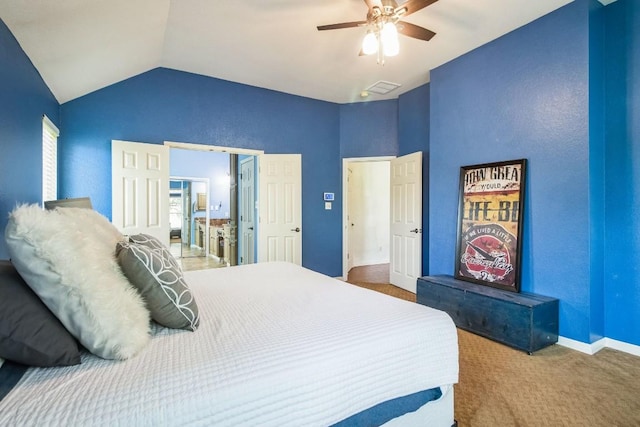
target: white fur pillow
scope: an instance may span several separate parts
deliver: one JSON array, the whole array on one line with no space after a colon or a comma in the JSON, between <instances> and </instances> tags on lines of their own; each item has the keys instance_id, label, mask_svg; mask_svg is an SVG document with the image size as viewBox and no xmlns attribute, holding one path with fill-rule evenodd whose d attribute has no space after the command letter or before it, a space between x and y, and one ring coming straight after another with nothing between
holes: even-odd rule
<instances>
[{"instance_id":1,"label":"white fur pillow","mask_svg":"<svg viewBox=\"0 0 640 427\"><path fill-rule=\"evenodd\" d=\"M96 211L92 209L72 207L60 207L55 209L59 214L69 218L76 226L83 229L90 228L89 231L93 237L94 248L103 252L105 256L111 255L115 256L115 245L120 241L127 240L124 236L108 219Z\"/></svg>"},{"instance_id":2,"label":"white fur pillow","mask_svg":"<svg viewBox=\"0 0 640 427\"><path fill-rule=\"evenodd\" d=\"M67 211L63 208L50 211L43 210L37 205L23 205L15 208L10 214L5 234L5 238L14 266L27 283L69 331L91 352L106 359L126 359L138 353L149 341L150 316L141 297L131 286L122 273L114 257L114 246L107 248L118 235L109 231L108 220L96 212L88 210L79 212Z\"/></svg>"}]
</instances>

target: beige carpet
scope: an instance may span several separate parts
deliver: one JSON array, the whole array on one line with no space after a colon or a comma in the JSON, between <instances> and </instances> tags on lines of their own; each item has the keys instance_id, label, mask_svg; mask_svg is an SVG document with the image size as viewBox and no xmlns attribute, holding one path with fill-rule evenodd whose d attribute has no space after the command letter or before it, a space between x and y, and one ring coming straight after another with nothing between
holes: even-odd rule
<instances>
[{"instance_id":1,"label":"beige carpet","mask_svg":"<svg viewBox=\"0 0 640 427\"><path fill-rule=\"evenodd\" d=\"M552 346L530 355L465 331L458 329L460 356L460 372L459 383L455 387L455 417L460 427L559 426L640 426L640 357L608 349L604 349L592 356L557 345ZM354 284L415 302L414 294L388 284L358 282Z\"/></svg>"}]
</instances>

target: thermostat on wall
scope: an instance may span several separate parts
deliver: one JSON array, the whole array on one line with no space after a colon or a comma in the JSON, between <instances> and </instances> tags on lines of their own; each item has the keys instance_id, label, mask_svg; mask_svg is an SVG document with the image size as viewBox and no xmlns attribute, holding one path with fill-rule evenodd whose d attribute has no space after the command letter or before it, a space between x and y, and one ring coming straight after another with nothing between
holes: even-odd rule
<instances>
[{"instance_id":1,"label":"thermostat on wall","mask_svg":"<svg viewBox=\"0 0 640 427\"><path fill-rule=\"evenodd\" d=\"M325 192L324 195L324 201L334 201L334 193L329 193Z\"/></svg>"}]
</instances>

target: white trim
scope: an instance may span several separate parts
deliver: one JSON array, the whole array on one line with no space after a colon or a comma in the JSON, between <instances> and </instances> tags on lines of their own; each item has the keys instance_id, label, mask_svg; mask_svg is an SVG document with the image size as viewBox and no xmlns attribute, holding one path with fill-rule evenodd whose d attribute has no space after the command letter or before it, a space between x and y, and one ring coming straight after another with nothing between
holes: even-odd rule
<instances>
[{"instance_id":1,"label":"white trim","mask_svg":"<svg viewBox=\"0 0 640 427\"><path fill-rule=\"evenodd\" d=\"M565 337L559 336L557 344L577 351L591 355L595 354L604 348L609 348L627 353L636 356L640 356L640 346L608 338L602 338L590 344L571 339Z\"/></svg>"},{"instance_id":2,"label":"white trim","mask_svg":"<svg viewBox=\"0 0 640 427\"><path fill-rule=\"evenodd\" d=\"M170 180L177 181L189 181L206 182L208 186L209 184L210 186L210 178L206 177L202 177L184 176L178 176L170 175Z\"/></svg>"},{"instance_id":3,"label":"white trim","mask_svg":"<svg viewBox=\"0 0 640 427\"><path fill-rule=\"evenodd\" d=\"M605 6L606 6L616 1L617 0L599 0L599 2Z\"/></svg>"},{"instance_id":4,"label":"white trim","mask_svg":"<svg viewBox=\"0 0 640 427\"><path fill-rule=\"evenodd\" d=\"M620 341L609 338L604 338L606 347L627 353L637 356L640 356L640 346Z\"/></svg>"},{"instance_id":5,"label":"white trim","mask_svg":"<svg viewBox=\"0 0 640 427\"><path fill-rule=\"evenodd\" d=\"M60 132L56 125L45 115L43 115L43 123L50 128L50 130L54 133L56 138L59 137Z\"/></svg>"},{"instance_id":6,"label":"white trim","mask_svg":"<svg viewBox=\"0 0 640 427\"><path fill-rule=\"evenodd\" d=\"M592 355L596 353L604 347L603 339L597 341L591 344L586 343L560 336L559 335L557 344L586 354Z\"/></svg>"},{"instance_id":7,"label":"white trim","mask_svg":"<svg viewBox=\"0 0 640 427\"><path fill-rule=\"evenodd\" d=\"M246 149L242 148L229 147L209 145L203 144L189 143L168 141L164 141L164 145L171 148L175 148L193 150L199 151L220 152L234 154L238 154L258 156L265 153L263 150Z\"/></svg>"},{"instance_id":8,"label":"white trim","mask_svg":"<svg viewBox=\"0 0 640 427\"><path fill-rule=\"evenodd\" d=\"M348 176L347 171L349 163L356 162L367 162L390 161L396 158L396 156L379 156L377 157L365 157L343 158L342 167L342 229L343 233L342 246L342 277L348 277L348 272L347 268L348 264L348 233L347 233L349 221L347 217L348 213L348 182L347 180Z\"/></svg>"}]
</instances>

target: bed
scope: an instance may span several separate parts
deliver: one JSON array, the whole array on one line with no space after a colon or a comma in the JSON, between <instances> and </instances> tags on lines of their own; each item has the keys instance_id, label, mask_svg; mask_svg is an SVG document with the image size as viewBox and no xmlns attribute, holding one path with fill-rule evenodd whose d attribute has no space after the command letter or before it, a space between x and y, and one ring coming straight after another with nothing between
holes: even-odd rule
<instances>
[{"instance_id":1,"label":"bed","mask_svg":"<svg viewBox=\"0 0 640 427\"><path fill-rule=\"evenodd\" d=\"M107 360L85 351L81 351L81 363L73 366L23 368L7 361L0 369L0 377L13 378L16 384L8 389L0 402L0 426L78 425L87 426L133 425L138 426L367 426L453 426L453 386L458 380L458 354L456 329L450 317L444 312L354 286L290 263L271 262L220 269L185 272L184 276L199 307L199 327L194 331L168 328L153 322L150 342L136 355L125 360Z\"/></svg>"}]
</instances>

